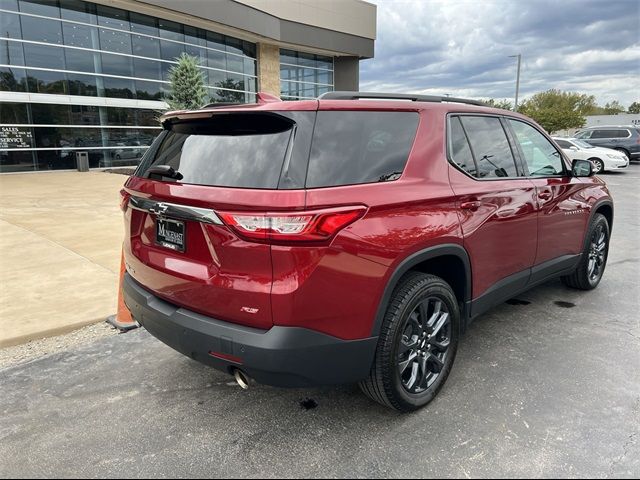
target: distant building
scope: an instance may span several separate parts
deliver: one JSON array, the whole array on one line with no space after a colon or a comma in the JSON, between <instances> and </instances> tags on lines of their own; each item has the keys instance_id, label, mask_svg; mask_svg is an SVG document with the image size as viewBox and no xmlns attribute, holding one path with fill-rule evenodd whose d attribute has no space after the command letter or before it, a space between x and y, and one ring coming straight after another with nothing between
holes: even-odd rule
<instances>
[{"instance_id":1,"label":"distant building","mask_svg":"<svg viewBox=\"0 0 640 480\"><path fill-rule=\"evenodd\" d=\"M586 117L586 127L604 125L634 125L640 128L640 114L619 113L621 114L609 115L594 115Z\"/></svg>"},{"instance_id":2,"label":"distant building","mask_svg":"<svg viewBox=\"0 0 640 480\"><path fill-rule=\"evenodd\" d=\"M158 111L168 108L163 100L169 87L168 74L177 57L184 52L199 58L211 102L255 102L256 91L265 91L289 100L312 98L332 90L357 90L359 86L359 60L373 57L376 32L376 6L361 0L321 1L313 0L0 0L0 173L7 172L74 169L79 152L87 152L91 168L135 165L159 132Z\"/></svg>"}]
</instances>

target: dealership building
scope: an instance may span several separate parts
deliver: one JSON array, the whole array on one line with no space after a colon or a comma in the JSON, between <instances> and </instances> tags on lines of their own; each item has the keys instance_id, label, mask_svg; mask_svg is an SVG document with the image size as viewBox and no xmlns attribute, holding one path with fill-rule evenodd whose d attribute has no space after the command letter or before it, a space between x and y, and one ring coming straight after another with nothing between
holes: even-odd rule
<instances>
[{"instance_id":1,"label":"dealership building","mask_svg":"<svg viewBox=\"0 0 640 480\"><path fill-rule=\"evenodd\" d=\"M163 100L169 91L168 73L182 52L198 57L211 102L254 102L258 91L272 93L286 100L314 98L331 90L358 90L360 60L373 57L376 32L376 6L360 0L152 0L0 0L0 173L69 169L77 168L78 159L88 157L91 169L135 165L160 130L157 118L168 107Z\"/></svg>"}]
</instances>

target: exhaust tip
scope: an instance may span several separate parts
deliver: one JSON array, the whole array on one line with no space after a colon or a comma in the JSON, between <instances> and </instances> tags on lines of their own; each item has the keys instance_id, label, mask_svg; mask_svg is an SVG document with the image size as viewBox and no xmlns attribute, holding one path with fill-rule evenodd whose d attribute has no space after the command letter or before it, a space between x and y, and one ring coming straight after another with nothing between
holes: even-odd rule
<instances>
[{"instance_id":1,"label":"exhaust tip","mask_svg":"<svg viewBox=\"0 0 640 480\"><path fill-rule=\"evenodd\" d=\"M237 383L243 390L247 390L249 387L250 378L242 371L240 369L236 369L234 372L234 377Z\"/></svg>"}]
</instances>

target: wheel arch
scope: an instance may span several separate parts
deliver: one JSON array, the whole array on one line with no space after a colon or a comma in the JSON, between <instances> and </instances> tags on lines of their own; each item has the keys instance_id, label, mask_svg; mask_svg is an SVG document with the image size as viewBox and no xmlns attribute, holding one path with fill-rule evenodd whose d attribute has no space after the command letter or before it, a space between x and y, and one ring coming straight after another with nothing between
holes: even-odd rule
<instances>
[{"instance_id":1,"label":"wheel arch","mask_svg":"<svg viewBox=\"0 0 640 480\"><path fill-rule=\"evenodd\" d=\"M613 204L610 200L604 200L595 204L591 211L591 215L589 221L589 225L595 215L595 214L599 213L605 216L609 225L610 232L612 231L614 215Z\"/></svg>"},{"instance_id":2,"label":"wheel arch","mask_svg":"<svg viewBox=\"0 0 640 480\"><path fill-rule=\"evenodd\" d=\"M472 278L471 273L471 265L467 251L460 244L445 244L424 249L407 256L397 266L389 278L378 306L372 331L372 336L378 336L380 331L388 305L395 290L403 276L410 271L418 271L435 275L444 279L452 288L461 306L461 333L466 328L469 306L471 299Z\"/></svg>"}]
</instances>

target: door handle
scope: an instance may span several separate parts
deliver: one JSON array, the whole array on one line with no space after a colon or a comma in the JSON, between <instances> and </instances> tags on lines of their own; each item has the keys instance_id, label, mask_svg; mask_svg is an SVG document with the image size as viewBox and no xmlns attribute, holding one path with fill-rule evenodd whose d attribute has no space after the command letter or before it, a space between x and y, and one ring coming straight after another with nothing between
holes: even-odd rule
<instances>
[{"instance_id":1,"label":"door handle","mask_svg":"<svg viewBox=\"0 0 640 480\"><path fill-rule=\"evenodd\" d=\"M538 193L538 198L543 200L547 200L551 199L553 195L551 191L542 191Z\"/></svg>"},{"instance_id":2,"label":"door handle","mask_svg":"<svg viewBox=\"0 0 640 480\"><path fill-rule=\"evenodd\" d=\"M481 205L481 201L467 201L469 202L464 202L460 204L460 208L462 209L474 211L478 210Z\"/></svg>"}]
</instances>

